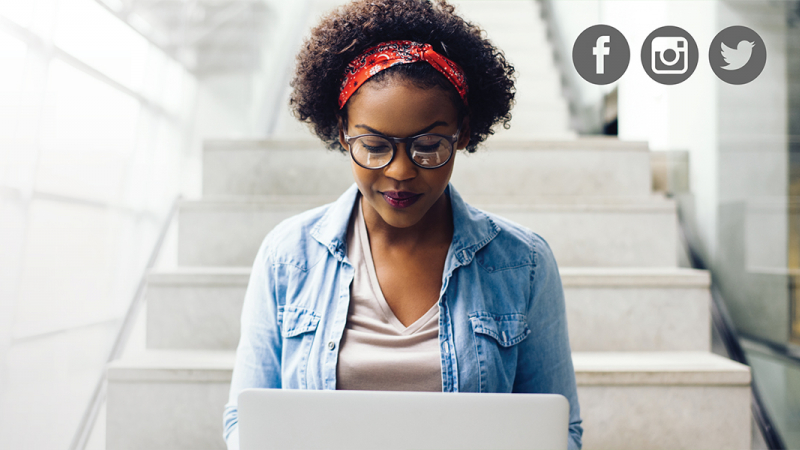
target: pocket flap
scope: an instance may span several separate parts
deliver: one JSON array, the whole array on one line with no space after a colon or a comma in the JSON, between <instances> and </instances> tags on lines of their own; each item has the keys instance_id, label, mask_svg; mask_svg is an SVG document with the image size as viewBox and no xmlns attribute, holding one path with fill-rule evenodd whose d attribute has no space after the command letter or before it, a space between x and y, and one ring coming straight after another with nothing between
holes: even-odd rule
<instances>
[{"instance_id":1,"label":"pocket flap","mask_svg":"<svg viewBox=\"0 0 800 450\"><path fill-rule=\"evenodd\" d=\"M314 312L310 310L289 305L286 305L279 309L278 318L280 325L282 336L285 338L296 336L303 333L315 331L320 319Z\"/></svg>"},{"instance_id":2,"label":"pocket flap","mask_svg":"<svg viewBox=\"0 0 800 450\"><path fill-rule=\"evenodd\" d=\"M502 347L508 347L516 344L522 341L531 333L524 315L518 313L497 315L484 312L477 312L469 316L474 332L490 336L496 340Z\"/></svg>"}]
</instances>

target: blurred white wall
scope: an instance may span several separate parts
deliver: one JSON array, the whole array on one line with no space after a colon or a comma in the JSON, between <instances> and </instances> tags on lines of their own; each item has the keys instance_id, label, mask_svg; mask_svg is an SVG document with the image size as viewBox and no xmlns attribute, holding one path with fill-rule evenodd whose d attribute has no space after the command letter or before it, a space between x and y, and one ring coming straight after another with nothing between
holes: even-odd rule
<instances>
[{"instance_id":1,"label":"blurred white wall","mask_svg":"<svg viewBox=\"0 0 800 450\"><path fill-rule=\"evenodd\" d=\"M288 84L298 47L314 7L328 9L310 1L263 0L267 26L239 38L254 38L256 42L237 42L236 33L218 37L212 33L230 33L232 24L211 16L192 23L189 31L204 34L206 71L189 72L198 50L173 48L170 55L160 46L182 36L180 30L157 28L190 19L172 15L178 10L188 13L234 10L237 5L170 5L138 4L165 22L148 24L137 12L135 2L110 0L0 0L0 448L68 448L102 370L122 317L134 293L173 197L180 194L189 199L201 195L202 142L211 138L263 138L276 128L279 115L287 116ZM245 65L223 53L214 61L215 46L235 45L240 50L252 44L259 50L260 62ZM159 264L168 266L174 258L175 234L170 232ZM90 444L103 446L102 434L92 436ZM296 131L304 137L309 132L297 124Z\"/></svg>"},{"instance_id":2,"label":"blurred white wall","mask_svg":"<svg viewBox=\"0 0 800 450\"><path fill-rule=\"evenodd\" d=\"M0 448L67 448L104 364L120 319L134 291L172 198L187 184L183 167L193 167L190 141L197 82L183 67L93 0L0 0Z\"/></svg>"}]
</instances>

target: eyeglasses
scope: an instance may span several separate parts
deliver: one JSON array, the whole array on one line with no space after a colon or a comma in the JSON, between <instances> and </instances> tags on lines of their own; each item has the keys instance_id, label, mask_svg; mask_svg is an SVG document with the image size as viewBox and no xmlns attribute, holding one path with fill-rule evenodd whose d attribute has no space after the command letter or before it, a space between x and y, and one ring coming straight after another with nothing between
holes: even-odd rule
<instances>
[{"instance_id":1,"label":"eyeglasses","mask_svg":"<svg viewBox=\"0 0 800 450\"><path fill-rule=\"evenodd\" d=\"M379 169L387 166L393 159L397 151L397 143L404 143L407 155L414 164L424 169L434 169L445 165L452 156L454 145L457 141L462 127L460 126L453 136L429 133L403 138L389 137L378 134L365 134L353 136L344 135L345 141L348 145L351 156L358 165L367 169Z\"/></svg>"}]
</instances>

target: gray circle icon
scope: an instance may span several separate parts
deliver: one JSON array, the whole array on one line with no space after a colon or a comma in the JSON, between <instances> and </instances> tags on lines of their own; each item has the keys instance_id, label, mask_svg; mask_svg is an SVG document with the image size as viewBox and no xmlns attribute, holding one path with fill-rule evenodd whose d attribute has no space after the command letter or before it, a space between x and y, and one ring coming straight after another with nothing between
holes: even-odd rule
<instances>
[{"instance_id":1,"label":"gray circle icon","mask_svg":"<svg viewBox=\"0 0 800 450\"><path fill-rule=\"evenodd\" d=\"M690 77L696 68L699 58L698 49L696 43L690 34L681 28L673 26L663 26L650 33L643 43L641 51L641 59L644 70L653 80L661 84L670 85L681 83Z\"/></svg>"},{"instance_id":2,"label":"gray circle icon","mask_svg":"<svg viewBox=\"0 0 800 450\"><path fill-rule=\"evenodd\" d=\"M574 66L582 78L595 85L606 85L619 79L627 69L630 59L630 50L627 40L615 27L600 24L589 27L580 34L573 45L572 57Z\"/></svg>"},{"instance_id":3,"label":"gray circle icon","mask_svg":"<svg viewBox=\"0 0 800 450\"><path fill-rule=\"evenodd\" d=\"M711 42L709 49L709 62L714 73L723 81L730 84L739 85L749 83L759 76L766 64L767 52L763 41L759 35L751 29L743 26L731 26L720 31Z\"/></svg>"}]
</instances>

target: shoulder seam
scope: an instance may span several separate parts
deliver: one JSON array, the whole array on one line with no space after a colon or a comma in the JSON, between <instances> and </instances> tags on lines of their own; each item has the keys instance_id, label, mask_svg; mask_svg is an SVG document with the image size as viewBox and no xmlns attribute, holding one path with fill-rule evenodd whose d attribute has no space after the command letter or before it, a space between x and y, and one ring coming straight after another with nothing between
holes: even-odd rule
<instances>
[{"instance_id":1,"label":"shoulder seam","mask_svg":"<svg viewBox=\"0 0 800 450\"><path fill-rule=\"evenodd\" d=\"M307 272L310 267L317 264L319 260L313 262L311 266L307 264L303 264L290 258L278 258L278 250L275 241L279 228L288 226L289 223L293 223L299 220L299 216L306 214L313 210L328 207L323 210L321 215L313 219L314 225L310 226L302 227L308 230L308 239L312 240L318 245L323 246L313 235L313 231L317 229L324 217L325 213L332 204L330 203L301 212L294 216L287 218L276 224L268 234L267 239L269 262L272 266L279 265L286 265L291 266L303 271ZM305 220L299 222L304 224Z\"/></svg>"}]
</instances>

